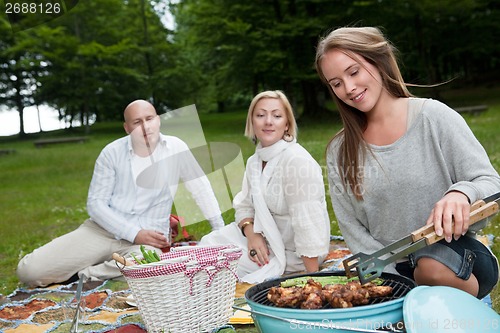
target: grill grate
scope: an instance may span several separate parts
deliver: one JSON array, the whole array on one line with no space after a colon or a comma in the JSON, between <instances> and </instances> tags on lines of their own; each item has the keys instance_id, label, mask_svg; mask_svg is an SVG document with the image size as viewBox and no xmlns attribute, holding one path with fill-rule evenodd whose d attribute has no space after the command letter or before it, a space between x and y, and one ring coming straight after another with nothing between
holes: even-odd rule
<instances>
[{"instance_id":1,"label":"grill grate","mask_svg":"<svg viewBox=\"0 0 500 333\"><path fill-rule=\"evenodd\" d=\"M393 293L387 297L383 297L371 298L369 303L361 306L365 306L370 305L386 302L404 297L415 285L413 281L403 277L392 275L392 278L382 275L383 281L382 285L389 286L393 288ZM267 299L267 295L271 287L275 286L279 286L280 282L284 281L286 279L281 279L279 280L266 282L251 295L246 295L248 299L262 305L277 307ZM321 309L333 309L328 303ZM310 275L314 277L314 274ZM271 284L268 282L273 282Z\"/></svg>"}]
</instances>

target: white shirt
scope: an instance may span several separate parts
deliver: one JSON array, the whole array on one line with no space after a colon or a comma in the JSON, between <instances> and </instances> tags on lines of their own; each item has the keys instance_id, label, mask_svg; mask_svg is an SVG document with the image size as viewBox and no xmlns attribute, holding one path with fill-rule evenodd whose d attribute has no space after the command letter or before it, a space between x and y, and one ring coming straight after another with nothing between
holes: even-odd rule
<instances>
[{"instance_id":1,"label":"white shirt","mask_svg":"<svg viewBox=\"0 0 500 333\"><path fill-rule=\"evenodd\" d=\"M149 162L143 160L142 166L138 166L133 170L133 161L136 156L133 151L130 136L123 137L107 145L102 151L96 161L87 201L87 209L92 220L111 233L118 239L124 239L132 243L140 229L157 230L167 234L169 230L169 217L178 183L182 180L213 228L218 228L224 225L218 204L209 182L185 143L176 137L160 135L160 140Z\"/></svg>"}]
</instances>

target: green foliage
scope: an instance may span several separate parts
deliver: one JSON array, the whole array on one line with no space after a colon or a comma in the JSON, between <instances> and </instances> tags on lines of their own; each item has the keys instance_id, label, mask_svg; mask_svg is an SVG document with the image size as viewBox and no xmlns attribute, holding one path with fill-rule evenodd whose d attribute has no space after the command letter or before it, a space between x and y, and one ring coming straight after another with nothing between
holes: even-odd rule
<instances>
[{"instance_id":1,"label":"green foliage","mask_svg":"<svg viewBox=\"0 0 500 333\"><path fill-rule=\"evenodd\" d=\"M310 100L303 97L303 93L310 94L309 86L319 88L319 84L312 67L315 43L321 30L319 20L313 17L319 7L318 3L276 1L263 5L262 1L251 2L235 1L188 1L180 2L176 8L175 13L178 24L175 40L188 50L188 54L195 54L194 66L201 69L198 82L204 82L206 86L214 88L213 94L209 95L213 100L202 99L210 110L225 111L225 102L230 106L238 103L236 97L242 94L252 96L262 89L284 89L292 99L297 101ZM318 111L317 104L303 106L310 114Z\"/></svg>"},{"instance_id":2,"label":"green foliage","mask_svg":"<svg viewBox=\"0 0 500 333\"><path fill-rule=\"evenodd\" d=\"M148 61L148 54L156 51L152 41L158 44L166 39L167 34L161 23L150 7L142 7L135 1L125 3L118 0L107 0L103 2L84 2L56 23L63 27L66 35L77 40L77 46L60 58L51 58L50 54L46 54L53 67L54 74L42 82L42 92L52 101L54 106L64 106L69 117L84 114L87 120L92 113L100 121L121 119L123 107L133 99L153 97L155 89L149 80L154 73L154 64ZM58 49L64 52L67 43L61 37L49 50ZM58 82L62 76L69 85L63 94L59 93L61 86ZM162 59L162 52L158 52L158 59ZM161 107L159 100L156 106Z\"/></svg>"},{"instance_id":3,"label":"green foliage","mask_svg":"<svg viewBox=\"0 0 500 333\"><path fill-rule=\"evenodd\" d=\"M293 103L304 108L296 110L304 117L315 118L325 115L328 106L324 103L326 91L320 84L313 67L317 40L331 29L341 26L352 25L360 26L369 25L380 27L401 52L404 76L408 82L422 84L440 83L451 78L460 78L459 84L476 80L487 72L491 72L491 80L498 82L499 64L493 54L498 53L495 34L483 33L487 31L497 31L500 12L492 2L467 0L419 1L404 0L400 1L375 0L355 1L331 1L327 0L305 1L282 0L271 1L185 0L179 2L174 11L178 25L174 41L187 51L192 76L196 81L191 89L204 109L223 111L238 103L237 96L243 94L249 96L266 89L282 89L291 97Z\"/></svg>"},{"instance_id":4,"label":"green foliage","mask_svg":"<svg viewBox=\"0 0 500 333\"><path fill-rule=\"evenodd\" d=\"M124 106L134 99L141 98L153 100L159 111L172 104L170 93L176 86L162 79L162 74L174 64L170 59L171 48L168 40L169 32L163 25L156 11L154 11L150 2L142 0L124 2L119 0L102 0L97 2L82 1L70 11L57 19L29 29L13 33L6 19L0 17L0 32L3 36L0 45L0 102L21 113L26 106L46 104L58 109L61 117L69 120L78 119L85 124L89 124L91 118L95 118L100 121L121 119ZM22 127L21 134L25 134Z\"/></svg>"},{"instance_id":5,"label":"green foliage","mask_svg":"<svg viewBox=\"0 0 500 333\"><path fill-rule=\"evenodd\" d=\"M257 92L267 89L284 89L301 118L330 118L331 103L313 67L315 48L319 38L335 27L350 25L371 25L381 27L392 42L400 49L405 80L412 83L431 84L454 78L457 85L475 83L480 79L496 84L499 72L497 34L500 11L491 0L391 1L386 0L340 1L325 0L305 1L283 0L268 1L202 0L163 1L153 0L102 0L98 1L81 1L62 16L32 28L13 32L6 18L0 16L0 103L22 112L25 106L44 104L54 106L66 120L78 119L86 125L92 120L103 121L119 120L125 104L136 98L151 99L160 112L195 103L201 112L239 110ZM161 17L168 10L175 16L175 28L171 31L162 24ZM438 97L440 90L433 90L434 97Z\"/></svg>"}]
</instances>

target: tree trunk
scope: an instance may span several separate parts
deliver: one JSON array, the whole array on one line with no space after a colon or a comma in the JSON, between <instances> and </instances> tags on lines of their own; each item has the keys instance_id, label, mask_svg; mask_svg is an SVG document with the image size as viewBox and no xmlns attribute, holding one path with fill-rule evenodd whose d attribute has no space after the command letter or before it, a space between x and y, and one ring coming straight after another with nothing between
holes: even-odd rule
<instances>
[{"instance_id":1,"label":"tree trunk","mask_svg":"<svg viewBox=\"0 0 500 333\"><path fill-rule=\"evenodd\" d=\"M16 78L17 78L14 84L16 92L15 96L15 100L16 108L18 109L19 113L20 124L19 137L21 138L26 137L26 135L24 127L24 107L23 98L20 92L21 92L22 88L22 74L16 71L15 74Z\"/></svg>"},{"instance_id":2,"label":"tree trunk","mask_svg":"<svg viewBox=\"0 0 500 333\"><path fill-rule=\"evenodd\" d=\"M19 112L20 128L18 136L21 138L27 137L26 136L26 135L24 127L24 108L21 102L20 106L18 103L17 107Z\"/></svg>"},{"instance_id":3,"label":"tree trunk","mask_svg":"<svg viewBox=\"0 0 500 333\"><path fill-rule=\"evenodd\" d=\"M146 46L144 54L148 77L148 83L151 95L151 101L154 105L156 103L155 96L155 89L152 83L151 84L154 70L149 49L150 44L149 37L149 31L147 18L146 11L146 7L145 0L141 0L141 14L143 30L144 46Z\"/></svg>"}]
</instances>

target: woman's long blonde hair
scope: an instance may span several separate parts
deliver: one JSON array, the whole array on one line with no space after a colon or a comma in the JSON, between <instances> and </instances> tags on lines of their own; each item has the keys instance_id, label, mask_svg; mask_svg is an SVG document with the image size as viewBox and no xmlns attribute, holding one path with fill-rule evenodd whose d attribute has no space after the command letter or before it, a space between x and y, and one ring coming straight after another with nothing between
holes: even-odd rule
<instances>
[{"instance_id":1,"label":"woman's long blonde hair","mask_svg":"<svg viewBox=\"0 0 500 333\"><path fill-rule=\"evenodd\" d=\"M403 79L396 58L397 49L387 40L379 29L374 27L344 27L332 31L318 42L316 52L315 67L321 79L327 86L338 108L343 124L343 129L336 134L332 140L338 137L340 138L340 148L338 154L338 168L343 181L344 188L350 188L358 200L362 200L362 174L361 170L366 155L369 149L363 138L363 133L367 126L367 119L364 113L346 104L336 96L320 68L324 55L334 49L341 51L355 60L360 56L378 69L382 78L382 84L388 93L395 97L412 97Z\"/></svg>"}]
</instances>

